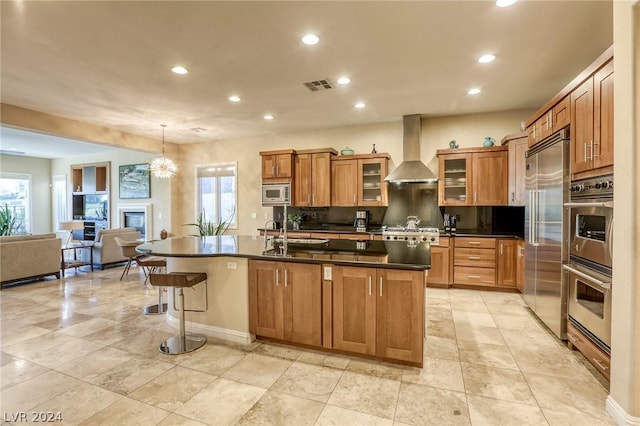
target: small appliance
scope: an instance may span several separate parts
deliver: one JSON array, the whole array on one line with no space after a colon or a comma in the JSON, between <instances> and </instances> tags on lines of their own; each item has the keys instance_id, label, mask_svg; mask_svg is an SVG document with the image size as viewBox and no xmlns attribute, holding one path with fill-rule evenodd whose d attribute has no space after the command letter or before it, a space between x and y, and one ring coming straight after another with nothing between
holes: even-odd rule
<instances>
[{"instance_id":1,"label":"small appliance","mask_svg":"<svg viewBox=\"0 0 640 426\"><path fill-rule=\"evenodd\" d=\"M278 183L276 184L262 184L262 206L276 206L291 205L291 183Z\"/></svg>"},{"instance_id":2,"label":"small appliance","mask_svg":"<svg viewBox=\"0 0 640 426\"><path fill-rule=\"evenodd\" d=\"M367 232L368 228L369 220L369 211L363 210L357 210L354 222L354 227L356 228L356 232Z\"/></svg>"}]
</instances>

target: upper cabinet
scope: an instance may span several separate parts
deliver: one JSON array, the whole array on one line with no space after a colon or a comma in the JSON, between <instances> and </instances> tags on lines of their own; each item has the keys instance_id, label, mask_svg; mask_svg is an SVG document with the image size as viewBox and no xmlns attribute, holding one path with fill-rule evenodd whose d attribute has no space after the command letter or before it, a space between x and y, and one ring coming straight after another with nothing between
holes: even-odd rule
<instances>
[{"instance_id":1,"label":"upper cabinet","mask_svg":"<svg viewBox=\"0 0 640 426\"><path fill-rule=\"evenodd\" d=\"M570 121L570 97L566 96L533 123L528 129L528 147L532 147L542 141L555 132L569 125Z\"/></svg>"},{"instance_id":2,"label":"upper cabinet","mask_svg":"<svg viewBox=\"0 0 640 426\"><path fill-rule=\"evenodd\" d=\"M105 163L74 165L71 166L72 183L73 186L72 193L85 193L89 194L102 193L109 193L110 162Z\"/></svg>"},{"instance_id":3,"label":"upper cabinet","mask_svg":"<svg viewBox=\"0 0 640 426\"><path fill-rule=\"evenodd\" d=\"M293 174L293 162L294 150L280 150L278 151L266 151L260 152L262 167L262 181L265 183L275 183L292 182Z\"/></svg>"},{"instance_id":4,"label":"upper cabinet","mask_svg":"<svg viewBox=\"0 0 640 426\"><path fill-rule=\"evenodd\" d=\"M334 149L309 150L297 151L294 157L294 187L293 191L294 195L293 205L298 206L317 206L322 207L331 205L331 159L338 153Z\"/></svg>"},{"instance_id":5,"label":"upper cabinet","mask_svg":"<svg viewBox=\"0 0 640 426\"><path fill-rule=\"evenodd\" d=\"M364 154L362 155L355 155L335 157L331 163L331 206L388 206L388 183L383 179L387 176L389 154Z\"/></svg>"},{"instance_id":6,"label":"upper cabinet","mask_svg":"<svg viewBox=\"0 0 640 426\"><path fill-rule=\"evenodd\" d=\"M526 166L525 157L528 147L528 136L527 132L522 132L511 134L504 137L501 144L508 147L508 206L525 206L525 168Z\"/></svg>"},{"instance_id":7,"label":"upper cabinet","mask_svg":"<svg viewBox=\"0 0 640 426\"><path fill-rule=\"evenodd\" d=\"M439 165L439 178L438 193L440 206L496 206L508 204L507 188L508 184L508 147L496 147L486 148L453 149L437 150Z\"/></svg>"},{"instance_id":8,"label":"upper cabinet","mask_svg":"<svg viewBox=\"0 0 640 426\"><path fill-rule=\"evenodd\" d=\"M593 170L613 166L613 61L609 61L571 93L571 172L574 178L579 178ZM603 170L603 174L611 171Z\"/></svg>"}]
</instances>

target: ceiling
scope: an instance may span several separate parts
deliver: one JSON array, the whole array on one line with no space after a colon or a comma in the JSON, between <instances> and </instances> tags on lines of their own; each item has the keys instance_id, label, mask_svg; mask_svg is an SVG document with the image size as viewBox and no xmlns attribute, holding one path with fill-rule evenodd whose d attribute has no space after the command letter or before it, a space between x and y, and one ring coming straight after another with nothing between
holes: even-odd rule
<instances>
[{"instance_id":1,"label":"ceiling","mask_svg":"<svg viewBox=\"0 0 640 426\"><path fill-rule=\"evenodd\" d=\"M497 8L493 1L286 2L142 1L42 2L41 1L1 1L1 102L157 139L161 139L161 123L167 123L166 140L179 144L341 126L402 120L402 115L415 114L431 117L540 107L613 43L612 1L521 1L508 8ZM319 92L310 92L302 83L327 78L336 87ZM301 37L309 31L318 35L321 41L313 47L302 44ZM492 52L498 58L490 64L477 63L479 55ZM169 69L178 64L190 70L187 75L175 75ZM342 87L335 82L345 74L352 82ZM2 130L2 150L12 141ZM466 94L471 87L482 88L479 96ZM230 95L241 96L242 102L229 102ZM364 109L353 108L356 102L367 103ZM263 120L264 114L273 114L275 120Z\"/></svg>"}]
</instances>

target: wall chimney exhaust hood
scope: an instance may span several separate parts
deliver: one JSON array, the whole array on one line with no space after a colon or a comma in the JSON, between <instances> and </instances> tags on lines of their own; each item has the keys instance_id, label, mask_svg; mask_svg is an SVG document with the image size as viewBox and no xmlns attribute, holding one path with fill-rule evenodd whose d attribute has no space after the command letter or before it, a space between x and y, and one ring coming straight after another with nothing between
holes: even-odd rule
<instances>
[{"instance_id":1,"label":"wall chimney exhaust hood","mask_svg":"<svg viewBox=\"0 0 640 426\"><path fill-rule=\"evenodd\" d=\"M403 116L403 160L385 179L384 181L402 183L430 183L437 182L437 177L425 164L420 161L421 120L420 114Z\"/></svg>"}]
</instances>

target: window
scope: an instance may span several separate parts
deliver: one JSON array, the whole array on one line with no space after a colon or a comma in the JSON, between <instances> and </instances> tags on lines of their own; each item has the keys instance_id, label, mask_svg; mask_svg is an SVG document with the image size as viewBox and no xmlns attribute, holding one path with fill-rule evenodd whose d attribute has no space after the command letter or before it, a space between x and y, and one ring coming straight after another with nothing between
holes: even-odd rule
<instances>
[{"instance_id":1,"label":"window","mask_svg":"<svg viewBox=\"0 0 640 426\"><path fill-rule=\"evenodd\" d=\"M30 208L31 176L26 174L8 173L2 173L0 176L0 206L4 207L7 206L17 220L17 228L12 231L12 234L23 234L31 232L30 215Z\"/></svg>"},{"instance_id":2,"label":"window","mask_svg":"<svg viewBox=\"0 0 640 426\"><path fill-rule=\"evenodd\" d=\"M223 221L230 221L229 228L237 229L237 211L236 207L237 203L237 165L234 161L233 163L219 163L208 165L196 166L197 188L197 218L202 211L205 221L216 223Z\"/></svg>"}]
</instances>

